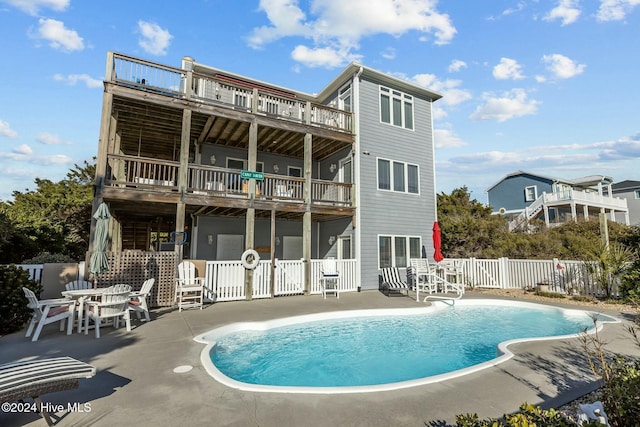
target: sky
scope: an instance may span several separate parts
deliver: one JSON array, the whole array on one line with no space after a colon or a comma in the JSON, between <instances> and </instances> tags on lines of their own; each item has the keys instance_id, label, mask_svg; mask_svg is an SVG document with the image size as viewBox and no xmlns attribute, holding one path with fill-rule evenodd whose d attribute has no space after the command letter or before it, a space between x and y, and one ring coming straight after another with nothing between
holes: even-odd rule
<instances>
[{"instance_id":1,"label":"sky","mask_svg":"<svg viewBox=\"0 0 640 427\"><path fill-rule=\"evenodd\" d=\"M615 181L640 180L640 0L203 0L163 1L0 0L0 55L4 58L0 67L0 200L11 201L13 192L35 190L35 178L61 181L72 168L96 157L107 51L113 51L176 67L184 56L192 56L197 62L303 92L318 93L353 60L443 94L443 98L434 104L434 131L436 162L436 191L443 194L466 185L474 199L486 203L486 190L506 175L519 170L565 179L594 175L610 175Z\"/></svg>"}]
</instances>

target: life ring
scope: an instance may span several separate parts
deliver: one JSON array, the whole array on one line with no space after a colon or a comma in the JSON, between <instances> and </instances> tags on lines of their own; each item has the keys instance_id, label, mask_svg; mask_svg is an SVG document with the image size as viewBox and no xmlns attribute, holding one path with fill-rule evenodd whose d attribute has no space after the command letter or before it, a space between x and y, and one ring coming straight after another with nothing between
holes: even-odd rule
<instances>
[{"instance_id":1,"label":"life ring","mask_svg":"<svg viewBox=\"0 0 640 427\"><path fill-rule=\"evenodd\" d=\"M245 269L250 270L254 270L257 266L260 260L258 252L253 249L248 249L242 254L241 259L242 264ZM252 261L248 261L248 257L252 256Z\"/></svg>"}]
</instances>

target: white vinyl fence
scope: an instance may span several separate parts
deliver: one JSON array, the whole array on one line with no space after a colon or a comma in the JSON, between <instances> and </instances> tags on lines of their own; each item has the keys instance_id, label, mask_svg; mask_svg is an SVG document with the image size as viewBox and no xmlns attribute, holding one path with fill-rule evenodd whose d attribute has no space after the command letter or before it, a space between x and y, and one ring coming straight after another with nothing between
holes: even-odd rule
<instances>
[{"instance_id":1,"label":"white vinyl fence","mask_svg":"<svg viewBox=\"0 0 640 427\"><path fill-rule=\"evenodd\" d=\"M550 292L587 295L602 295L604 292L588 271L584 261L551 259L553 260L516 260L507 258L491 259L482 259L470 258L468 259L448 259L444 261L459 261L463 266L463 279L466 286L484 288L513 289L536 288L538 284L547 285ZM618 287L614 285L612 292L613 296L618 295Z\"/></svg>"},{"instance_id":2,"label":"white vinyl fence","mask_svg":"<svg viewBox=\"0 0 640 427\"><path fill-rule=\"evenodd\" d=\"M244 278L245 270L240 261L207 261L205 275L206 298L213 301L229 301L246 299ZM304 293L304 262L300 260L276 260L274 278L274 296L296 295ZM271 260L267 261L260 261L253 274L253 299L268 298L272 296L270 290ZM341 292L348 292L357 291L358 285L356 281L356 263L354 259L347 260L336 260L340 274L337 285ZM318 294L322 292L320 280L322 275L321 270L323 260L311 260L311 294Z\"/></svg>"}]
</instances>

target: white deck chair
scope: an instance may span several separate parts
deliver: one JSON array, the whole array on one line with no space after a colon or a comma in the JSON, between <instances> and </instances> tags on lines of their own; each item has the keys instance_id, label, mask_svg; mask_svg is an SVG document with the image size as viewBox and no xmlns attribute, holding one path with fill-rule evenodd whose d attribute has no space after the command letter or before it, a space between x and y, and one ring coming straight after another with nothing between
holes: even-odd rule
<instances>
[{"instance_id":1,"label":"white deck chair","mask_svg":"<svg viewBox=\"0 0 640 427\"><path fill-rule=\"evenodd\" d=\"M33 312L25 337L29 337L33 331L34 327L37 325L31 341L36 342L42 330L43 326L55 322L60 321L60 331L64 331L64 324L67 320L67 335L70 335L73 327L73 322L75 310L75 301L67 299L59 299L39 300L34 293L30 289L23 287L23 291L28 301L28 306Z\"/></svg>"},{"instance_id":2,"label":"white deck chair","mask_svg":"<svg viewBox=\"0 0 640 427\"><path fill-rule=\"evenodd\" d=\"M146 321L150 321L150 317L146 298L150 293L155 281L155 278L150 278L144 282L139 292L134 292L130 294L129 310L136 312L137 318L141 320L141 313L144 313Z\"/></svg>"},{"instance_id":3,"label":"white deck chair","mask_svg":"<svg viewBox=\"0 0 640 427\"><path fill-rule=\"evenodd\" d=\"M390 268L381 268L382 281L381 285L383 293L386 289L386 295L389 296L392 290L400 292L404 290L408 296L409 287L407 283L400 278L399 269L396 267L392 267Z\"/></svg>"},{"instance_id":4,"label":"white deck chair","mask_svg":"<svg viewBox=\"0 0 640 427\"><path fill-rule=\"evenodd\" d=\"M204 277L196 277L196 272L195 265L189 261L183 261L178 266L178 279L176 279L175 300L179 308L179 312L186 308L198 308L202 309L204 293Z\"/></svg>"},{"instance_id":5,"label":"white deck chair","mask_svg":"<svg viewBox=\"0 0 640 427\"><path fill-rule=\"evenodd\" d=\"M68 291L73 290L78 290L89 289L93 288L93 283L89 281L83 280L78 280L70 282L69 282L65 285L65 289Z\"/></svg>"},{"instance_id":6,"label":"white deck chair","mask_svg":"<svg viewBox=\"0 0 640 427\"><path fill-rule=\"evenodd\" d=\"M424 291L431 293L437 292L437 282L438 284L436 267L429 263L428 259L424 258L412 258L410 261L410 266L414 280L415 287L417 292Z\"/></svg>"},{"instance_id":7,"label":"white deck chair","mask_svg":"<svg viewBox=\"0 0 640 427\"><path fill-rule=\"evenodd\" d=\"M327 293L335 293L336 297L339 298L339 283L340 275L337 266L337 261L333 258L328 258L323 260L322 267L322 272L321 283L323 296L326 300Z\"/></svg>"},{"instance_id":8,"label":"white deck chair","mask_svg":"<svg viewBox=\"0 0 640 427\"><path fill-rule=\"evenodd\" d=\"M130 295L130 291L121 291L117 289L109 288L102 294L99 301L90 301L85 303L85 334L88 334L90 320L93 320L95 325L96 338L100 338L100 325L103 319L113 319L114 327L118 328L121 317L125 322L128 331L131 331L129 308Z\"/></svg>"}]
</instances>

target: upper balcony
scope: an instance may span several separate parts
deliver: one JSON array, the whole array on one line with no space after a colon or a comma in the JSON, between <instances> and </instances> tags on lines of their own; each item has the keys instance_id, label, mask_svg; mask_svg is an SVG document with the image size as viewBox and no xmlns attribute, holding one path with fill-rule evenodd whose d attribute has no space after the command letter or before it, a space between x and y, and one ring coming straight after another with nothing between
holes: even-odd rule
<instances>
[{"instance_id":1,"label":"upper balcony","mask_svg":"<svg viewBox=\"0 0 640 427\"><path fill-rule=\"evenodd\" d=\"M197 71L175 68L125 55L113 53L107 71L106 81L123 87L134 88L149 93L216 106L221 106L234 110L311 126L349 134L353 132L353 122L352 113L314 102L311 97L258 83L217 72L209 74Z\"/></svg>"}]
</instances>

